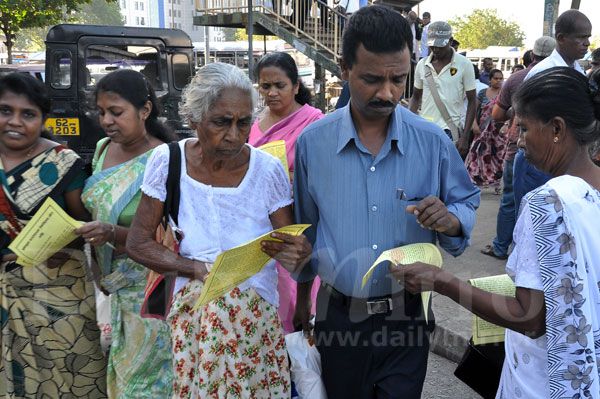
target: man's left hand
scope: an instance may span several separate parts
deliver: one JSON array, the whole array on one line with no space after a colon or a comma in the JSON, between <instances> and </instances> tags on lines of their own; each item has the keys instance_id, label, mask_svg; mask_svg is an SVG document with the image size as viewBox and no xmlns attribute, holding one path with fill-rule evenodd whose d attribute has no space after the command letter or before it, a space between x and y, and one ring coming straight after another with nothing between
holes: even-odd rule
<instances>
[{"instance_id":1,"label":"man's left hand","mask_svg":"<svg viewBox=\"0 0 600 399\"><path fill-rule=\"evenodd\" d=\"M433 196L429 196L416 205L411 205L407 206L406 211L417 216L417 220L421 227L426 228L440 232L450 236L457 236L461 234L461 226L460 222L456 216L448 211L444 203L437 197Z\"/></svg>"},{"instance_id":2,"label":"man's left hand","mask_svg":"<svg viewBox=\"0 0 600 399\"><path fill-rule=\"evenodd\" d=\"M272 233L271 237L282 241L276 241L266 240L261 242L263 252L275 259L290 273L299 273L308 262L312 254L312 247L304 235L296 236L280 233Z\"/></svg>"}]
</instances>

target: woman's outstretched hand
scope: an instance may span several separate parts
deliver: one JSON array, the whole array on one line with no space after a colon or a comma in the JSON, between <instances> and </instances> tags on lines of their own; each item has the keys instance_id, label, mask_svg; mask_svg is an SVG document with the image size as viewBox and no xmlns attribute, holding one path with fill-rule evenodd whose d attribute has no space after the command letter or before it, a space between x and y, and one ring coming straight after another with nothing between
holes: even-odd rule
<instances>
[{"instance_id":1,"label":"woman's outstretched hand","mask_svg":"<svg viewBox=\"0 0 600 399\"><path fill-rule=\"evenodd\" d=\"M444 271L436 266L419 262L417 262L412 264L395 266L394 264L390 263L389 269L394 278L410 292L410 293L415 294L425 291L434 291L437 285L438 285L443 281Z\"/></svg>"}]
</instances>

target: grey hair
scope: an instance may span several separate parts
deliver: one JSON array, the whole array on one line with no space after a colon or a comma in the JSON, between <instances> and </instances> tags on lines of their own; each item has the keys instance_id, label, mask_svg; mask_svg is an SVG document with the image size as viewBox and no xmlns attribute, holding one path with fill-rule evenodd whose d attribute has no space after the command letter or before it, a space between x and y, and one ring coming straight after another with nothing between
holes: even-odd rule
<instances>
[{"instance_id":1,"label":"grey hair","mask_svg":"<svg viewBox=\"0 0 600 399\"><path fill-rule=\"evenodd\" d=\"M225 89L232 88L238 89L247 93L251 101L252 110L254 111L257 101L257 94L251 82L241 69L229 64L223 63L211 63L199 69L189 84L183 89L182 96L179 106L179 114L184 121L190 121L194 123L200 123Z\"/></svg>"}]
</instances>

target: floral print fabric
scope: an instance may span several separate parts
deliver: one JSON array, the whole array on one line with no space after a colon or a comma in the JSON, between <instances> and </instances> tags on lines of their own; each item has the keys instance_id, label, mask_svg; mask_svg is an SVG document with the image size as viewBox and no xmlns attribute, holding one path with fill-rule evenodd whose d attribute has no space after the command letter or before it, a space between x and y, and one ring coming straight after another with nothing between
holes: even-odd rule
<instances>
[{"instance_id":1,"label":"floral print fabric","mask_svg":"<svg viewBox=\"0 0 600 399\"><path fill-rule=\"evenodd\" d=\"M499 186L503 173L504 161L504 157L506 150L506 135L500 134L500 130L503 125L492 120L491 115L497 96L481 105L481 115L479 121L481 132L480 136L475 136L469 152L465 161L465 163L473 184L479 186L487 186L485 185ZM485 99L485 92L483 96Z\"/></svg>"},{"instance_id":2,"label":"floral print fabric","mask_svg":"<svg viewBox=\"0 0 600 399\"><path fill-rule=\"evenodd\" d=\"M521 209L528 209L526 216L522 211L521 217L530 217L540 268L546 307L545 362L545 380L529 380L508 390L506 386L499 391L498 398L519 397L519 393L527 391L528 387L534 387L540 393L539 397L555 399L571 399L600 398L600 389L598 364L600 354L600 239L597 223L600 218L600 193L581 179L570 176L562 176L551 180L545 185L528 194ZM507 341L507 356L520 348L510 348ZM512 374L517 374L520 366L516 366ZM547 387L544 392L540 392L540 387Z\"/></svg>"},{"instance_id":3,"label":"floral print fabric","mask_svg":"<svg viewBox=\"0 0 600 399\"><path fill-rule=\"evenodd\" d=\"M288 358L283 333L276 308L257 294L252 287L242 292L237 287L225 295L213 301L196 311L191 310L200 294L203 284L197 280L191 280L173 297L173 304L168 319L171 323L173 355L173 366L175 373L174 398L209 398L214 399L237 398L287 398L291 396Z\"/></svg>"},{"instance_id":4,"label":"floral print fabric","mask_svg":"<svg viewBox=\"0 0 600 399\"><path fill-rule=\"evenodd\" d=\"M600 398L600 389L598 364L600 353L600 237L597 224L600 219L600 193L581 179L570 176L562 176L549 181L546 186L532 197L532 209L541 212L532 212L535 233L540 259L546 304L546 332L548 344L548 369L551 399L566 398L576 399L591 398Z\"/></svg>"},{"instance_id":5,"label":"floral print fabric","mask_svg":"<svg viewBox=\"0 0 600 399\"><path fill-rule=\"evenodd\" d=\"M109 354L107 373L107 388L109 398L133 399L168 398L172 392L172 373L170 352L170 332L168 323L158 319L142 318L140 314L148 269L134 261L125 254L114 257L112 247L105 245L96 248L96 255L104 275L102 281L103 288L110 292L111 310L112 341ZM96 153L94 159L94 173L86 182L82 197L82 201L95 220L123 225L122 219L130 220L130 214L136 211L140 196L140 188L146 163L151 151L147 152L124 163L102 170L104 154ZM98 142L96 150L104 148L106 139Z\"/></svg>"}]
</instances>

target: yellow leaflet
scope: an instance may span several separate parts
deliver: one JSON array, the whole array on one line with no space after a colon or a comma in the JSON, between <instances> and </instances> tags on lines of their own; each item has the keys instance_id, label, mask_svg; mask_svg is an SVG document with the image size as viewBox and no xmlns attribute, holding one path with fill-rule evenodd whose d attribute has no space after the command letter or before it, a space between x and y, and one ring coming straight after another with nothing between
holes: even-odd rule
<instances>
[{"instance_id":1,"label":"yellow leaflet","mask_svg":"<svg viewBox=\"0 0 600 399\"><path fill-rule=\"evenodd\" d=\"M56 204L51 198L47 198L41 207L18 235L8 248L18 255L17 263L23 266L34 266L43 262L78 237L79 236L73 232L84 224L70 217L58 204Z\"/></svg>"},{"instance_id":2,"label":"yellow leaflet","mask_svg":"<svg viewBox=\"0 0 600 399\"><path fill-rule=\"evenodd\" d=\"M262 251L261 241L265 240L278 241L271 237L271 233L276 232L297 236L301 235L304 230L311 226L308 224L298 224L283 227L272 231L242 245L235 247L220 254L214 263L202 290L201 294L193 309L194 310L223 295L230 291L254 275L261 271L271 258Z\"/></svg>"},{"instance_id":3,"label":"yellow leaflet","mask_svg":"<svg viewBox=\"0 0 600 399\"><path fill-rule=\"evenodd\" d=\"M496 325L486 321L473 314L473 341L476 345L481 344L503 342L505 338L505 328ZM485 291L501 295L515 297L515 288L514 281L506 274L501 275L472 279L467 281L472 285Z\"/></svg>"},{"instance_id":4,"label":"yellow leaflet","mask_svg":"<svg viewBox=\"0 0 600 399\"><path fill-rule=\"evenodd\" d=\"M259 147L258 148L268 153L277 158L281 161L287 174L288 180L290 179L289 173L289 169L287 157L287 152L284 140L278 140L276 141L270 142Z\"/></svg>"},{"instance_id":5,"label":"yellow leaflet","mask_svg":"<svg viewBox=\"0 0 600 399\"><path fill-rule=\"evenodd\" d=\"M385 251L380 255L363 277L361 288L363 288L371 276L375 268L384 261L389 261L395 265L403 265L418 262L431 264L441 268L442 266L442 258L438 249L435 245L428 243L418 243L404 246ZM429 291L421 293L424 312L426 321L428 321L428 308L432 293Z\"/></svg>"}]
</instances>

